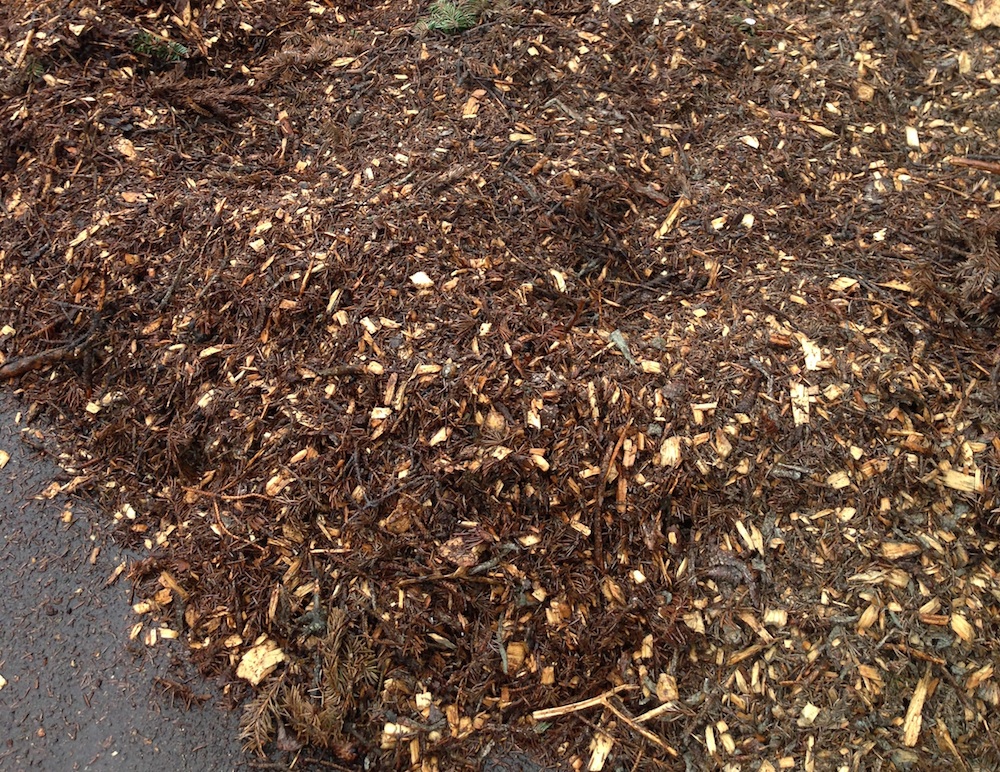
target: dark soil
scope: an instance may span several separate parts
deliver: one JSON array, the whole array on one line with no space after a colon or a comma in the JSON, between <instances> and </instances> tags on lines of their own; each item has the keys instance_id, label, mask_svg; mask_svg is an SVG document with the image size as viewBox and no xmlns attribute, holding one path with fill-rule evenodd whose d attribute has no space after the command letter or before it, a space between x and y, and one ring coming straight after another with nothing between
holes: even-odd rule
<instances>
[{"instance_id":1,"label":"dark soil","mask_svg":"<svg viewBox=\"0 0 1000 772\"><path fill-rule=\"evenodd\" d=\"M596 769L997 769L998 546L997 321L1000 263L998 30L972 31L961 10L944 3L656 2L427 5L109 0L98 5L59 0L5 3L0 154L3 378L12 382L29 412L56 422L75 454L66 466L118 521L121 544L144 555L131 569L143 620L176 631L204 673L227 678L233 698L245 698L241 735L248 749L293 767L305 759L337 769L459 769L523 764Z\"/></svg>"}]
</instances>

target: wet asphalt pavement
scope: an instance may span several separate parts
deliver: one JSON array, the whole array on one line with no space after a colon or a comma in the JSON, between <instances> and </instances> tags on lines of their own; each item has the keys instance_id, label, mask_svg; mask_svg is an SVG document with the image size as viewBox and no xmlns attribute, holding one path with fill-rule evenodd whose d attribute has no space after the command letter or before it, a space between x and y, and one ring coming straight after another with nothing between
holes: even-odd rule
<instances>
[{"instance_id":1,"label":"wet asphalt pavement","mask_svg":"<svg viewBox=\"0 0 1000 772\"><path fill-rule=\"evenodd\" d=\"M60 498L36 500L61 470L22 442L14 418L21 405L8 396L0 393L0 449L11 455L0 473L0 723L0 770L130 770L226 771L246 768L237 738L238 715L223 708L218 697L187 663L183 640L160 640L152 649L128 636L133 625L142 620L130 609L129 582L124 575L108 586L108 579L125 558L109 537L109 529L86 503ZM156 681L157 677L189 686L196 695L210 698L190 710Z\"/></svg>"}]
</instances>

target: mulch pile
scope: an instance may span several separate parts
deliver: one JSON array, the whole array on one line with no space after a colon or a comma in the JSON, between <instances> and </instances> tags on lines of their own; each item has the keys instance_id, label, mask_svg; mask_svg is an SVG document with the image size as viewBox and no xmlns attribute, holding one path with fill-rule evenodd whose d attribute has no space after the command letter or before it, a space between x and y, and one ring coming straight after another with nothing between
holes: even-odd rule
<instances>
[{"instance_id":1,"label":"mulch pile","mask_svg":"<svg viewBox=\"0 0 1000 772\"><path fill-rule=\"evenodd\" d=\"M22 395L28 424L44 416L72 450L62 488L94 494L118 521L121 541L149 555L130 569L137 586L137 639L184 638L204 672L227 677L248 748L295 768L729 770L996 769L1000 579L997 570L998 387L1000 78L997 29L971 30L962 10L940 2L662 2L446 4L189 0L12 0L1 7L0 126L1 375Z\"/></svg>"}]
</instances>

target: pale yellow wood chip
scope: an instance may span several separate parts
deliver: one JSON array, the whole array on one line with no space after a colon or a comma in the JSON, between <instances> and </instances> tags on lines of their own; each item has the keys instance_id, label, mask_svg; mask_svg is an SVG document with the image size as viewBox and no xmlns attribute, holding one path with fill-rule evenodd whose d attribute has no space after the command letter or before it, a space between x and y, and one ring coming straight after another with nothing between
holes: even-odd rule
<instances>
[{"instance_id":1,"label":"pale yellow wood chip","mask_svg":"<svg viewBox=\"0 0 1000 772\"><path fill-rule=\"evenodd\" d=\"M981 471L977 469L975 472L970 474L959 472L955 470L945 470L941 471L938 478L944 486L951 489L965 492L982 493L986 490L983 483Z\"/></svg>"},{"instance_id":2,"label":"pale yellow wood chip","mask_svg":"<svg viewBox=\"0 0 1000 772\"><path fill-rule=\"evenodd\" d=\"M920 553L921 549L918 545L906 543L892 542L882 543L881 550L883 557L892 560L904 558Z\"/></svg>"},{"instance_id":3,"label":"pale yellow wood chip","mask_svg":"<svg viewBox=\"0 0 1000 772\"><path fill-rule=\"evenodd\" d=\"M277 665L286 660L286 655L276 642L268 638L263 638L243 655L237 669L237 676L246 680L253 685L258 685L264 678L275 670Z\"/></svg>"},{"instance_id":4,"label":"pale yellow wood chip","mask_svg":"<svg viewBox=\"0 0 1000 772\"><path fill-rule=\"evenodd\" d=\"M660 449L660 466L675 468L680 465L682 460L681 449L681 437L677 436L672 436L663 440Z\"/></svg>"},{"instance_id":5,"label":"pale yellow wood chip","mask_svg":"<svg viewBox=\"0 0 1000 772\"><path fill-rule=\"evenodd\" d=\"M961 614L952 614L950 620L951 629L966 643L972 643L975 639L975 631L972 625Z\"/></svg>"},{"instance_id":6,"label":"pale yellow wood chip","mask_svg":"<svg viewBox=\"0 0 1000 772\"><path fill-rule=\"evenodd\" d=\"M800 727L809 727L814 723L820 712L820 708L812 703L807 703L803 708L796 724Z\"/></svg>"},{"instance_id":7,"label":"pale yellow wood chip","mask_svg":"<svg viewBox=\"0 0 1000 772\"><path fill-rule=\"evenodd\" d=\"M902 741L905 746L912 747L918 742L922 724L922 709L928 694L932 678L929 664L923 676L917 684L913 694L903 722L903 732Z\"/></svg>"},{"instance_id":8,"label":"pale yellow wood chip","mask_svg":"<svg viewBox=\"0 0 1000 772\"><path fill-rule=\"evenodd\" d=\"M810 398L805 384L798 383L790 385L790 394L792 406L793 419L795 426L801 426L809 423L810 403Z\"/></svg>"},{"instance_id":9,"label":"pale yellow wood chip","mask_svg":"<svg viewBox=\"0 0 1000 772\"><path fill-rule=\"evenodd\" d=\"M602 732L598 731L594 736L591 742L591 757L587 768L589 772L599 772L603 770L609 756L614 745L614 738Z\"/></svg>"}]
</instances>

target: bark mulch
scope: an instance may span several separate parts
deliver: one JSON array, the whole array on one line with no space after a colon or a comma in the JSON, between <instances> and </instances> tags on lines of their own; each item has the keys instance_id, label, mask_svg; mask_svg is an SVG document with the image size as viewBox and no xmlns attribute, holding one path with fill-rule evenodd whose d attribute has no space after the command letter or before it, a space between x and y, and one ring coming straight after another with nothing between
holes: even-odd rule
<instances>
[{"instance_id":1,"label":"bark mulch","mask_svg":"<svg viewBox=\"0 0 1000 772\"><path fill-rule=\"evenodd\" d=\"M204 673L228 674L246 745L275 765L344 769L997 770L998 649L998 310L1000 306L1000 62L996 27L974 30L961 2L683 2L664 0L341 3L268 0L9 0L0 10L1 375L22 398L26 416L54 420L67 449L65 489L93 494L118 521L121 542L148 555L134 566L138 641L182 636Z\"/></svg>"}]
</instances>

